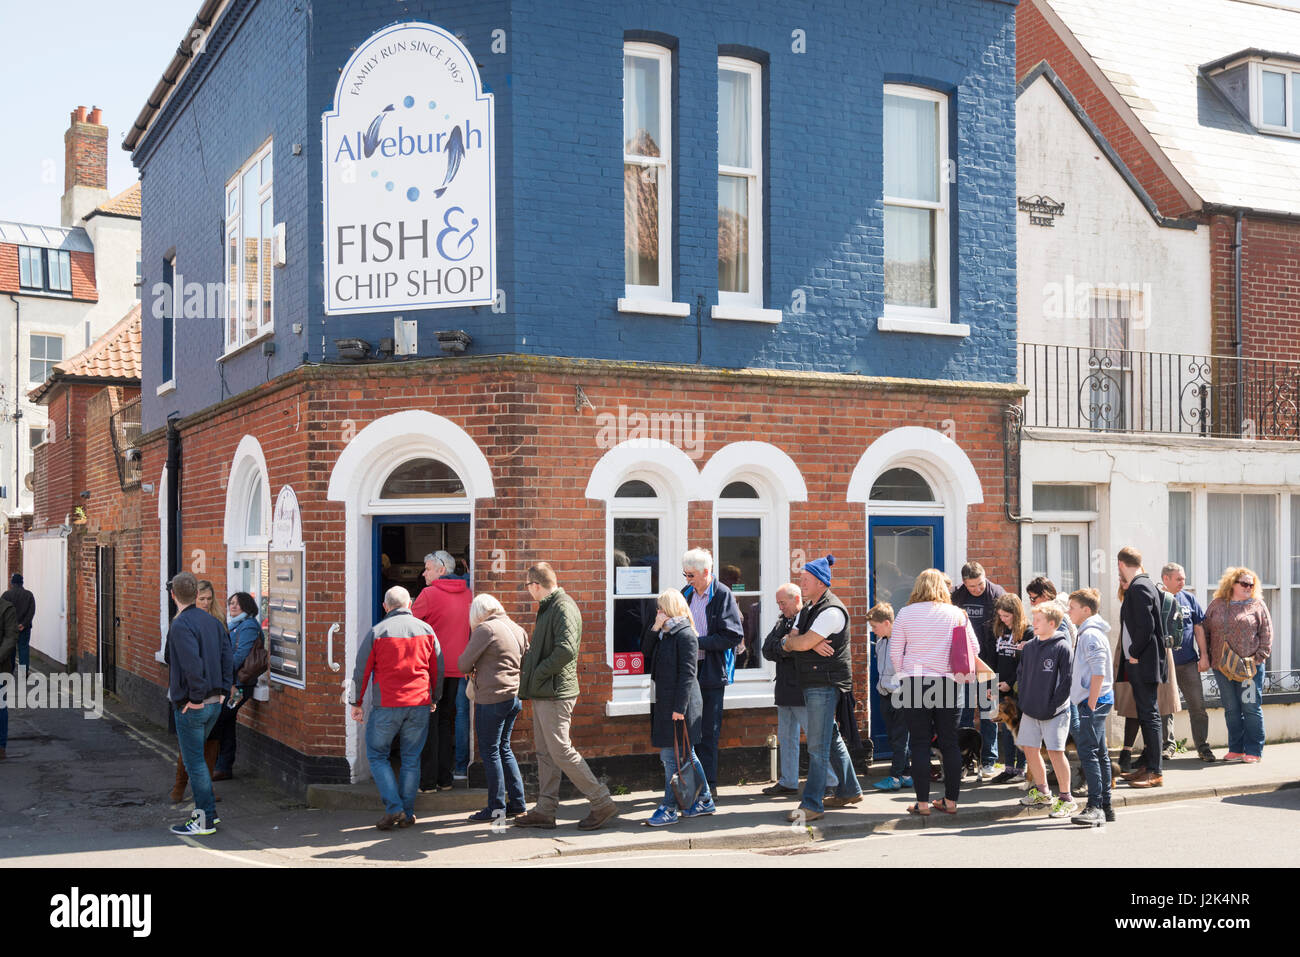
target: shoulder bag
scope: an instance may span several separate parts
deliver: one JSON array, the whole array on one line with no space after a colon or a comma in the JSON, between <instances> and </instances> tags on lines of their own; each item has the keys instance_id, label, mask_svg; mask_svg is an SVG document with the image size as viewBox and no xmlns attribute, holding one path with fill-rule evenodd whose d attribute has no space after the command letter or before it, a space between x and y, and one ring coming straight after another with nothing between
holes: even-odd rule
<instances>
[{"instance_id":1,"label":"shoulder bag","mask_svg":"<svg viewBox=\"0 0 1300 957\"><path fill-rule=\"evenodd\" d=\"M677 762L677 769L670 781L670 787L680 810L687 810L696 803L703 788L704 784L696 768L694 752L689 737L689 733L685 720L674 721L674 750ZM677 729L680 724L685 747L685 756L678 744Z\"/></svg>"},{"instance_id":2,"label":"shoulder bag","mask_svg":"<svg viewBox=\"0 0 1300 957\"><path fill-rule=\"evenodd\" d=\"M247 655L236 675L236 685L247 685L254 684L261 675L269 670L269 655L265 646L265 638L259 632L259 638Z\"/></svg>"},{"instance_id":3,"label":"shoulder bag","mask_svg":"<svg viewBox=\"0 0 1300 957\"><path fill-rule=\"evenodd\" d=\"M1257 666L1252 659L1244 659L1235 652L1225 639L1219 658L1215 665L1218 671L1233 681L1244 682L1252 680Z\"/></svg>"},{"instance_id":4,"label":"shoulder bag","mask_svg":"<svg viewBox=\"0 0 1300 957\"><path fill-rule=\"evenodd\" d=\"M961 611L962 620L960 625L954 627L948 665L948 671L950 675L962 675L969 676L974 674L976 670L976 664L971 655L967 633L967 616Z\"/></svg>"}]
</instances>

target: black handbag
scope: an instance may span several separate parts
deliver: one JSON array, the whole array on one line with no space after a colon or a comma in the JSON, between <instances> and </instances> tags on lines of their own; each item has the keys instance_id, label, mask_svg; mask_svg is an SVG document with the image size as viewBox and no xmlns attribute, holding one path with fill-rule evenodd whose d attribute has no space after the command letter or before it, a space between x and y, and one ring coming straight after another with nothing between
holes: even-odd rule
<instances>
[{"instance_id":1,"label":"black handbag","mask_svg":"<svg viewBox=\"0 0 1300 957\"><path fill-rule=\"evenodd\" d=\"M679 808L684 811L695 804L704 787L704 781L698 772L686 722L682 721L674 721L674 750L677 762L677 769L670 781L670 786ZM677 727L680 722L685 745L685 761L677 739Z\"/></svg>"}]
</instances>

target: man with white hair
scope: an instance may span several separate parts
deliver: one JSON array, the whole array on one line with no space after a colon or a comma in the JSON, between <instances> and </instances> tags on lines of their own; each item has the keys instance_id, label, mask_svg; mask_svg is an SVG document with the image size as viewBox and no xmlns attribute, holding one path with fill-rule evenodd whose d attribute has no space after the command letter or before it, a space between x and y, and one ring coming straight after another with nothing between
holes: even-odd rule
<instances>
[{"instance_id":1,"label":"man with white hair","mask_svg":"<svg viewBox=\"0 0 1300 957\"><path fill-rule=\"evenodd\" d=\"M454 574L455 558L443 549L425 556L424 578L426 586L418 593L410 612L432 628L441 645L446 666L440 686L435 689L435 699L440 706L435 720L431 722L421 758L420 787L424 791L452 789L455 781L466 781L470 754L470 715L465 676L456 663L470 641L469 610L473 596L467 582Z\"/></svg>"},{"instance_id":2,"label":"man with white hair","mask_svg":"<svg viewBox=\"0 0 1300 957\"><path fill-rule=\"evenodd\" d=\"M687 601L698 637L698 661L697 680L702 696L702 738L697 750L712 796L717 796L718 755L726 687L734 676L735 650L743 640L743 619L734 595L727 586L713 577L713 558L707 550L695 547L683 555L683 574L688 583L681 592Z\"/></svg>"},{"instance_id":3,"label":"man with white hair","mask_svg":"<svg viewBox=\"0 0 1300 957\"><path fill-rule=\"evenodd\" d=\"M358 649L349 699L352 719L359 723L363 720L362 700L372 676L374 680L371 713L366 725L366 749L372 775L385 806L385 813L375 826L382 831L415 824L414 803L419 784L421 750L428 734L431 713L438 707L434 693L442 670L442 650L432 628L411 613L409 591L396 585L386 592L383 604L387 614L367 632ZM389 761L393 739L399 740L401 757L400 781L395 777Z\"/></svg>"},{"instance_id":4,"label":"man with white hair","mask_svg":"<svg viewBox=\"0 0 1300 957\"><path fill-rule=\"evenodd\" d=\"M1211 665L1204 628L1205 612L1195 597L1185 590L1186 574L1182 566L1171 561L1162 567L1161 574L1163 590L1173 596L1183 609L1182 619L1183 639L1181 646L1173 652L1176 680L1189 713L1192 736L1198 755L1203 762L1213 762L1216 758L1208 743L1208 716L1204 703L1201 673L1209 670ZM1172 725L1172 716L1167 716L1168 727ZM1171 735L1166 737L1166 741L1171 741Z\"/></svg>"}]
</instances>

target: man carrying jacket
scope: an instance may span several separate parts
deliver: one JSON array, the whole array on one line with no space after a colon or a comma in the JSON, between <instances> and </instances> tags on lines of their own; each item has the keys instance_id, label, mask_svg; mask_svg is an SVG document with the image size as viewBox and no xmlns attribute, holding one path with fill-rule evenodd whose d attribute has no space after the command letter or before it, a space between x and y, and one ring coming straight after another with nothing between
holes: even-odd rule
<instances>
[{"instance_id":1,"label":"man carrying jacket","mask_svg":"<svg viewBox=\"0 0 1300 957\"><path fill-rule=\"evenodd\" d=\"M223 702L233 687L233 650L224 626L218 619L197 607L198 581L192 573L182 572L173 578L169 587L178 611L169 626L164 657L169 667L169 699L173 707L177 735L184 766L189 778L196 808L187 822L172 826L171 831L179 836L215 834L217 818L210 774L204 755L204 744L217 722Z\"/></svg>"},{"instance_id":2,"label":"man carrying jacket","mask_svg":"<svg viewBox=\"0 0 1300 957\"><path fill-rule=\"evenodd\" d=\"M382 832L415 824L414 803L418 791L421 750L429 730L430 714L438 707L435 693L443 667L441 648L432 628L411 613L409 591L398 585L387 590L384 600L385 617L373 626L360 642L351 685L351 718L359 724L363 719L362 703L369 681L374 678L371 714L366 724L366 748L372 776L385 806L385 813L375 825ZM400 780L395 778L390 762L391 747L395 738L400 742Z\"/></svg>"},{"instance_id":3,"label":"man carrying jacket","mask_svg":"<svg viewBox=\"0 0 1300 957\"><path fill-rule=\"evenodd\" d=\"M522 661L519 698L532 701L533 731L539 778L539 795L533 810L513 819L514 826L555 829L561 774L565 774L591 803L589 814L577 824L581 830L595 830L617 815L618 811L608 788L597 779L570 741L570 725L579 689L576 662L581 640L582 621L578 606L558 585L553 568L544 561L529 567L525 586L539 608L531 641Z\"/></svg>"},{"instance_id":4,"label":"man carrying jacket","mask_svg":"<svg viewBox=\"0 0 1300 957\"><path fill-rule=\"evenodd\" d=\"M735 650L744 639L741 613L731 589L712 576L713 562L711 554L706 549L694 548L683 555L683 574L689 584L681 590L690 609L699 644L697 679L702 699L702 737L697 751L712 795L717 796L718 753L723 715L725 689L734 676Z\"/></svg>"},{"instance_id":5,"label":"man carrying jacket","mask_svg":"<svg viewBox=\"0 0 1300 957\"><path fill-rule=\"evenodd\" d=\"M799 585L787 582L777 589L776 600L781 616L763 643L762 650L765 659L774 661L776 667L774 697L778 715L778 738L780 770L778 781L763 789L763 793L771 795L798 794L801 728L807 728L807 712L802 691L799 686L794 654L780 648L781 642L791 631L803 606ZM838 781L832 768L829 772L827 787L838 787Z\"/></svg>"},{"instance_id":6,"label":"man carrying jacket","mask_svg":"<svg viewBox=\"0 0 1300 957\"><path fill-rule=\"evenodd\" d=\"M18 617L14 606L4 598L0 598L0 675L11 673L14 669L14 663L18 641ZM7 694L0 690L0 760L6 759L8 728Z\"/></svg>"},{"instance_id":7,"label":"man carrying jacket","mask_svg":"<svg viewBox=\"0 0 1300 957\"><path fill-rule=\"evenodd\" d=\"M807 735L809 754L809 770L799 807L787 813L787 819L794 822L805 822L822 818L826 807L845 807L862 801L862 789L835 719L841 695L852 692L852 674L849 619L846 607L830 590L831 567L836 561L832 554L805 564L800 576L800 589L805 603L794 628L781 642L785 651L794 652L798 678L807 711ZM833 767L840 783L835 796L823 798L828 770Z\"/></svg>"},{"instance_id":8,"label":"man carrying jacket","mask_svg":"<svg viewBox=\"0 0 1300 957\"><path fill-rule=\"evenodd\" d=\"M1142 568L1142 556L1134 547L1125 546L1117 555L1118 574L1125 589L1121 610L1121 652L1117 681L1129 681L1144 740L1143 756L1145 767L1121 775L1134 788L1162 787L1162 727L1157 698L1159 685L1170 680L1166 651L1162 638L1161 599L1155 585Z\"/></svg>"}]
</instances>

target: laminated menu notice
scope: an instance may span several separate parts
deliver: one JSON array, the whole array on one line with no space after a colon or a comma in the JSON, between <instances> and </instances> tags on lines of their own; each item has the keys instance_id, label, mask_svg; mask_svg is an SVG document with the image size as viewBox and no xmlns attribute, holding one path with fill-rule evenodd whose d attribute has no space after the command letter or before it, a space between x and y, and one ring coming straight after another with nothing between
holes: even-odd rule
<instances>
[{"instance_id":1,"label":"laminated menu notice","mask_svg":"<svg viewBox=\"0 0 1300 957\"><path fill-rule=\"evenodd\" d=\"M269 596L268 625L270 672L272 676L286 683L304 685L304 597L303 578L304 552L299 550L269 552Z\"/></svg>"},{"instance_id":2,"label":"laminated menu notice","mask_svg":"<svg viewBox=\"0 0 1300 957\"><path fill-rule=\"evenodd\" d=\"M648 566L638 567L623 566L615 569L615 594L620 596L639 595L652 595L652 568Z\"/></svg>"}]
</instances>

